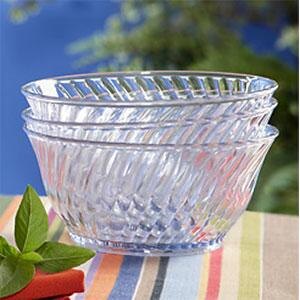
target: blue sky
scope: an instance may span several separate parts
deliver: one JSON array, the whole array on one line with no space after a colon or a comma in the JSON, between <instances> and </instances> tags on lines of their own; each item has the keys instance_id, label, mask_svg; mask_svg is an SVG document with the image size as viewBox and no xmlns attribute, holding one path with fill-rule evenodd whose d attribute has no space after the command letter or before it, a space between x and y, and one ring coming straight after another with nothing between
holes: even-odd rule
<instances>
[{"instance_id":1,"label":"blue sky","mask_svg":"<svg viewBox=\"0 0 300 300\"><path fill-rule=\"evenodd\" d=\"M1 0L0 5L0 59L1 63L0 86L1 121L0 129L1 133L0 162L0 194L21 194L28 183L34 186L40 194L44 192L37 163L33 150L22 128L23 122L20 116L22 110L27 107L26 101L20 92L20 87L25 83L37 79L57 75L94 71L92 65L80 70L76 70L72 67L75 57L66 54L66 46L72 42L103 29L106 18L112 14L119 11L120 2L114 1L55 1L44 6L38 15L30 17L24 24L16 25L10 22L8 15L9 5ZM261 53L272 52L291 64L295 63L295 59L287 51L281 52L274 47L278 34L278 28L271 29L253 24L247 24L242 31L243 38L256 52Z\"/></svg>"}]
</instances>

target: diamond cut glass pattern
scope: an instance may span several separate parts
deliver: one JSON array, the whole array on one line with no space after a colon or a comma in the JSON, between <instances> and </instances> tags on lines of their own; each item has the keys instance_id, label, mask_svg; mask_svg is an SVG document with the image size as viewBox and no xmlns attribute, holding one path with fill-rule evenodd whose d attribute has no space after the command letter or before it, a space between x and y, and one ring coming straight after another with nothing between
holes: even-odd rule
<instances>
[{"instance_id":1,"label":"diamond cut glass pattern","mask_svg":"<svg viewBox=\"0 0 300 300\"><path fill-rule=\"evenodd\" d=\"M224 236L247 206L252 194L262 162L277 132L273 127L267 127L262 138L256 141L249 141L245 144L241 143L186 146L123 144L88 142L55 138L27 131L36 154L47 193L66 225L73 238L80 243L98 250L115 253L144 254L160 255L169 254L180 254L204 251L218 247Z\"/></svg>"}]
</instances>

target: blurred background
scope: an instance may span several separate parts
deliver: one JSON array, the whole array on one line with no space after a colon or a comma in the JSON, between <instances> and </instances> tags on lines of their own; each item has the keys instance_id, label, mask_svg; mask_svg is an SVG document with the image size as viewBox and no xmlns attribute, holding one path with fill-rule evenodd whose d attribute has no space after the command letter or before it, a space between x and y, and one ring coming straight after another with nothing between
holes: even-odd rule
<instances>
[{"instance_id":1,"label":"blurred background","mask_svg":"<svg viewBox=\"0 0 300 300\"><path fill-rule=\"evenodd\" d=\"M180 1L141 1L43 0L1 0L0 5L0 54L1 72L0 81L1 129L1 161L0 194L21 194L28 183L34 186L40 194L44 194L37 163L32 148L22 129L21 111L28 105L20 92L21 85L29 81L49 76L89 72L101 70L141 70L162 69L210 70L249 73L263 75L276 80L279 84L279 88L275 95L279 104L271 120L272 124L279 128L280 134L267 157L249 209L259 211L298 214L298 2L293 0L277 1L268 0L250 1L202 1L198 0Z\"/></svg>"}]
</instances>

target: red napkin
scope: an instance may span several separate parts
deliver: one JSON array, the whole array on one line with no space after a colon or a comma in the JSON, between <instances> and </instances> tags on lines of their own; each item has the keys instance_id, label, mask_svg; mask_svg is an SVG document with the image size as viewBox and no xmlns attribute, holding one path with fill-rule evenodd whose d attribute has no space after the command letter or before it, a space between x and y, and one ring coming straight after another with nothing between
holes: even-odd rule
<instances>
[{"instance_id":1,"label":"red napkin","mask_svg":"<svg viewBox=\"0 0 300 300\"><path fill-rule=\"evenodd\" d=\"M34 278L25 288L15 294L2 298L0 299L7 300L30 300L41 299L45 298L65 300L70 299L67 297L75 293L79 293L84 291L84 274L81 270L71 269L69 270L52 274L47 274L40 271L37 271Z\"/></svg>"},{"instance_id":2,"label":"red napkin","mask_svg":"<svg viewBox=\"0 0 300 300\"><path fill-rule=\"evenodd\" d=\"M41 299L48 300L70 300L69 296L72 296L70 295L66 296L68 295L64 296L61 296L53 298L46 298L48 299L43 298Z\"/></svg>"},{"instance_id":3,"label":"red napkin","mask_svg":"<svg viewBox=\"0 0 300 300\"><path fill-rule=\"evenodd\" d=\"M41 299L46 300L70 300L69 296L72 296L70 295L64 295L66 296L62 296L51 298L46 298L48 299L43 298Z\"/></svg>"}]
</instances>

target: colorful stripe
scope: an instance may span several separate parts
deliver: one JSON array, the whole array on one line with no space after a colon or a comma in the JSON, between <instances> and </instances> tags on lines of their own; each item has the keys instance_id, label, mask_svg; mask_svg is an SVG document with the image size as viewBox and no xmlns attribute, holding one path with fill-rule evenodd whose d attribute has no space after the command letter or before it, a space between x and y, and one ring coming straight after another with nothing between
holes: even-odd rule
<instances>
[{"instance_id":1,"label":"colorful stripe","mask_svg":"<svg viewBox=\"0 0 300 300\"><path fill-rule=\"evenodd\" d=\"M161 295L161 299L172 299L175 295L180 299L185 300L196 299L198 292L198 283L194 278L199 278L201 269L202 255L195 255L197 256L174 257L169 260L168 267L163 289ZM180 276L185 273L185 276ZM189 291L187 295L187 291Z\"/></svg>"},{"instance_id":2,"label":"colorful stripe","mask_svg":"<svg viewBox=\"0 0 300 300\"><path fill-rule=\"evenodd\" d=\"M49 213L52 207L51 202L52 201L48 200L50 199L44 196L40 197L40 198L42 201L45 209L48 215L48 219L49 217Z\"/></svg>"},{"instance_id":3,"label":"colorful stripe","mask_svg":"<svg viewBox=\"0 0 300 300\"><path fill-rule=\"evenodd\" d=\"M141 257L125 256L123 262L119 275L112 291L109 297L110 300L128 299L132 299L135 289L141 270L143 262L143 258Z\"/></svg>"},{"instance_id":4,"label":"colorful stripe","mask_svg":"<svg viewBox=\"0 0 300 300\"><path fill-rule=\"evenodd\" d=\"M262 299L298 299L299 289L298 279L299 275L298 264L298 227L298 218L278 215L265 214L264 223L263 272L262 281L263 285L262 290Z\"/></svg>"},{"instance_id":5,"label":"colorful stripe","mask_svg":"<svg viewBox=\"0 0 300 300\"><path fill-rule=\"evenodd\" d=\"M50 227L49 228L48 235L48 239L50 240L57 241L59 239L63 232L64 228L64 226L61 220L57 215L52 222Z\"/></svg>"},{"instance_id":6,"label":"colorful stripe","mask_svg":"<svg viewBox=\"0 0 300 300\"><path fill-rule=\"evenodd\" d=\"M85 290L88 291L92 283L102 259L102 256L99 252L91 261L86 263L88 266L89 267L85 268L85 275L86 273L85 280ZM84 300L84 294L78 294L75 299L78 300Z\"/></svg>"},{"instance_id":7,"label":"colorful stripe","mask_svg":"<svg viewBox=\"0 0 300 300\"><path fill-rule=\"evenodd\" d=\"M241 243L240 247L241 251L240 258L240 282L239 286L238 299L260 299L260 274L261 266L260 266L262 257L261 256L261 214L260 214L250 212L244 215L243 219L243 223Z\"/></svg>"},{"instance_id":8,"label":"colorful stripe","mask_svg":"<svg viewBox=\"0 0 300 300\"><path fill-rule=\"evenodd\" d=\"M233 228L229 232L225 238L223 249L222 267L221 274L221 283L219 295L219 299L236 299L238 294L239 286L239 281L240 259L240 243L241 241L242 223L240 219Z\"/></svg>"},{"instance_id":9,"label":"colorful stripe","mask_svg":"<svg viewBox=\"0 0 300 300\"><path fill-rule=\"evenodd\" d=\"M1 216L11 202L12 201L12 197L4 197L0 199L0 216Z\"/></svg>"},{"instance_id":10,"label":"colorful stripe","mask_svg":"<svg viewBox=\"0 0 300 300\"><path fill-rule=\"evenodd\" d=\"M58 240L59 242L67 244L73 244L73 243L70 237L69 238L69 234L67 228L63 226L62 234L61 235Z\"/></svg>"},{"instance_id":11,"label":"colorful stripe","mask_svg":"<svg viewBox=\"0 0 300 300\"><path fill-rule=\"evenodd\" d=\"M123 256L119 255L104 254L100 265L96 273L92 284L90 288L87 292L86 300L94 300L96 299L99 300L109 299L108 298L113 288L119 273L123 260Z\"/></svg>"},{"instance_id":12,"label":"colorful stripe","mask_svg":"<svg viewBox=\"0 0 300 300\"><path fill-rule=\"evenodd\" d=\"M198 293L198 300L204 300L206 296L206 293L208 281L209 268L210 254L208 253L204 254L203 253L203 258L202 269L200 279L200 283Z\"/></svg>"},{"instance_id":13,"label":"colorful stripe","mask_svg":"<svg viewBox=\"0 0 300 300\"><path fill-rule=\"evenodd\" d=\"M137 283L137 286L135 292L133 296L133 299L137 300L144 299L148 299L151 294L154 287L155 281L158 273L160 260L158 257L146 257L143 264L140 277Z\"/></svg>"},{"instance_id":14,"label":"colorful stripe","mask_svg":"<svg viewBox=\"0 0 300 300\"><path fill-rule=\"evenodd\" d=\"M164 283L168 265L169 259L169 257L161 257L160 260L159 267L156 279L154 285L150 300L154 300L159 299L164 286Z\"/></svg>"},{"instance_id":15,"label":"colorful stripe","mask_svg":"<svg viewBox=\"0 0 300 300\"><path fill-rule=\"evenodd\" d=\"M218 250L213 251L210 255L209 272L207 288L206 296L206 300L211 300L218 299L220 286L221 272L222 264L222 260L223 248L219 248Z\"/></svg>"},{"instance_id":16,"label":"colorful stripe","mask_svg":"<svg viewBox=\"0 0 300 300\"><path fill-rule=\"evenodd\" d=\"M297 236L298 218L294 217L246 212L230 231L224 242L224 247L207 254L182 257L146 257L146 258L104 254L98 254L91 260L80 267L85 273L85 293L71 296L72 300L94 299L129 299L142 300L195 299L203 300L226 299L298 299L298 234ZM14 219L21 197L7 198L0 198L0 231L11 243L13 239L13 233ZM52 208L49 201L42 199L48 214L49 224L49 239L56 240L66 243L72 243L65 227Z\"/></svg>"},{"instance_id":17,"label":"colorful stripe","mask_svg":"<svg viewBox=\"0 0 300 300\"><path fill-rule=\"evenodd\" d=\"M2 214L0 220L0 231L2 231L8 222L9 220L13 219L18 207L20 203L22 198L18 196L17 196L13 198Z\"/></svg>"},{"instance_id":18,"label":"colorful stripe","mask_svg":"<svg viewBox=\"0 0 300 300\"><path fill-rule=\"evenodd\" d=\"M53 208L50 208L50 209L48 213L48 219L49 227L50 227L56 216L56 214Z\"/></svg>"},{"instance_id":19,"label":"colorful stripe","mask_svg":"<svg viewBox=\"0 0 300 300\"><path fill-rule=\"evenodd\" d=\"M8 242L15 245L14 236L14 226L15 222L14 221L17 210L18 207L21 200L21 197L16 197L11 199L11 203L7 206L0 219L1 226L0 231L1 229L1 234L6 238Z\"/></svg>"}]
</instances>

